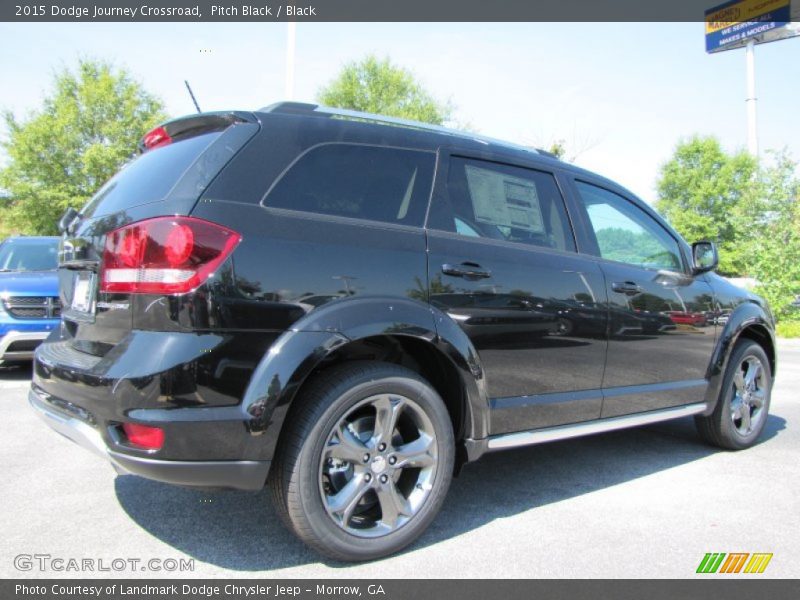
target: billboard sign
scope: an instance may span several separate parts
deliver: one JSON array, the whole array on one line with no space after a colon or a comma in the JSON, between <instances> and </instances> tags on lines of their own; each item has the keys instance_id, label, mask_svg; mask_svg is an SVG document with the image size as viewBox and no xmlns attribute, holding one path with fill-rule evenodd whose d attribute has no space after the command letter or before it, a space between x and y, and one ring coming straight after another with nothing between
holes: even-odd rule
<instances>
[{"instance_id":1,"label":"billboard sign","mask_svg":"<svg viewBox=\"0 0 800 600\"><path fill-rule=\"evenodd\" d=\"M763 43L791 37L800 34L800 30L794 27L793 20L800 7L800 0L794 0L795 7L792 7L792 0L731 0L705 11L705 29L706 51L710 53L742 47L752 40L756 43Z\"/></svg>"}]
</instances>

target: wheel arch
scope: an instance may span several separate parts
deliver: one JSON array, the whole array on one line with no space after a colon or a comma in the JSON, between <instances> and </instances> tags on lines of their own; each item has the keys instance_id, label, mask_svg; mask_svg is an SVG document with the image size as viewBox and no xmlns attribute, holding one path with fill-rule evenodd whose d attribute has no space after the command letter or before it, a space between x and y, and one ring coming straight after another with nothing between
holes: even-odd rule
<instances>
[{"instance_id":1,"label":"wheel arch","mask_svg":"<svg viewBox=\"0 0 800 600\"><path fill-rule=\"evenodd\" d=\"M311 377L323 370L350 360L378 360L406 366L427 380L443 399L450 414L457 443L457 463L462 464L479 456L488 432L489 407L484 375L477 353L465 333L447 315L424 303L407 299L365 297L338 300L311 312L280 337L261 360L248 385L242 404L251 437L249 452L269 461L273 455L291 404Z\"/></svg>"},{"instance_id":2,"label":"wheel arch","mask_svg":"<svg viewBox=\"0 0 800 600\"><path fill-rule=\"evenodd\" d=\"M738 306L731 314L729 319L718 338L707 373L709 384L706 396L707 409L701 414L708 416L713 412L718 401L723 379L732 353L737 343L742 339L749 339L754 341L762 347L768 358L773 379L777 366L777 360L773 320L765 310L758 304L754 302L746 302Z\"/></svg>"}]
</instances>

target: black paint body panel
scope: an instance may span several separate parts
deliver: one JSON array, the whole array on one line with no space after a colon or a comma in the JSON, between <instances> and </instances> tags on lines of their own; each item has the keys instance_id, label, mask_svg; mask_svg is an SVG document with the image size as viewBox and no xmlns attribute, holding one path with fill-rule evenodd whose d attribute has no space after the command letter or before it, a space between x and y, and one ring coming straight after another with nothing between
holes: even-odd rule
<instances>
[{"instance_id":1,"label":"black paint body panel","mask_svg":"<svg viewBox=\"0 0 800 600\"><path fill-rule=\"evenodd\" d=\"M142 452L120 443L114 432L120 423L130 421L161 426L165 431L165 447L149 456L158 460L271 461L295 394L310 375L353 343L388 340L405 350L421 348L452 376L457 436L471 460L480 456L481 443L492 435L566 424L702 401L712 410L729 353L739 336L757 333L774 346L772 317L763 302L714 275L658 274L646 280L641 271L594 256L569 182L580 170L545 156L439 133L311 116L260 113L219 137L231 146L207 167L217 170L193 188L191 172L165 199L78 221L63 242L60 293L65 307L71 304L75 271L99 271L105 234L121 225L160 215L189 215L224 225L243 236L237 248L206 283L182 296L98 294L96 311L90 316L65 311L63 324L36 352L33 387L57 409L81 419L99 431L107 445L118 453L139 456ZM431 184L432 210L444 184L439 168L450 153L547 171L557 177L574 232L577 252L554 250L407 226L270 208L262 203L270 187L300 154L317 144L333 143L382 145L436 154L437 174ZM693 313L727 313L727 323L677 326L648 303L674 301ZM442 264L474 262L491 271L490 278L453 280L442 272ZM634 278L644 287L639 297L623 298L609 288L611 280Z\"/></svg>"}]
</instances>

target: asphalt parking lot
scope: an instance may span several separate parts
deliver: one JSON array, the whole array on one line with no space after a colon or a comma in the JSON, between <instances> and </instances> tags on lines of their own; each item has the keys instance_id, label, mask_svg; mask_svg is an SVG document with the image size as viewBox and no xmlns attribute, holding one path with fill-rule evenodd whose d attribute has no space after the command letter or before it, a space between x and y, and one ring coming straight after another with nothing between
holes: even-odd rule
<instances>
[{"instance_id":1,"label":"asphalt parking lot","mask_svg":"<svg viewBox=\"0 0 800 600\"><path fill-rule=\"evenodd\" d=\"M181 573L111 571L102 576L315 578L322 577L412 578L417 577L506 577L555 578L691 577L706 552L766 552L775 554L764 575L730 575L734 577L797 577L800 573L800 428L800 402L800 342L780 342L779 367L768 424L761 443L748 451L733 453L708 448L697 439L691 419L489 455L467 467L454 484L439 518L417 543L399 555L373 563L350 565L326 561L307 549L279 524L266 493L202 492L172 487L125 475L118 477L109 465L46 428L28 407L26 395L30 369L0 369L0 422L3 426L4 468L0 484L2 536L0 540L0 577L92 577L92 572L22 571L15 568L15 555L47 554L54 558L103 560L107 566L115 559L194 559L194 570Z\"/></svg>"}]
</instances>

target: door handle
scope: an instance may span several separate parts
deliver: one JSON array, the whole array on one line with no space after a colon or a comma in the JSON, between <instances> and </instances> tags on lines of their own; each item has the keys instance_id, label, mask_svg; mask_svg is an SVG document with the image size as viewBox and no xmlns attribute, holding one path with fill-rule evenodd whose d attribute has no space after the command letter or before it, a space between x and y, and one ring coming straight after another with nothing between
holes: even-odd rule
<instances>
[{"instance_id":1,"label":"door handle","mask_svg":"<svg viewBox=\"0 0 800 600\"><path fill-rule=\"evenodd\" d=\"M447 263L443 264L441 268L442 272L446 275L472 280L482 279L491 277L491 271L482 269L479 264L466 262L459 265L454 265Z\"/></svg>"},{"instance_id":2,"label":"door handle","mask_svg":"<svg viewBox=\"0 0 800 600\"><path fill-rule=\"evenodd\" d=\"M630 281L626 281L624 282L614 282L611 286L613 291L616 292L631 296L636 295L642 292L642 288L634 282Z\"/></svg>"}]
</instances>

